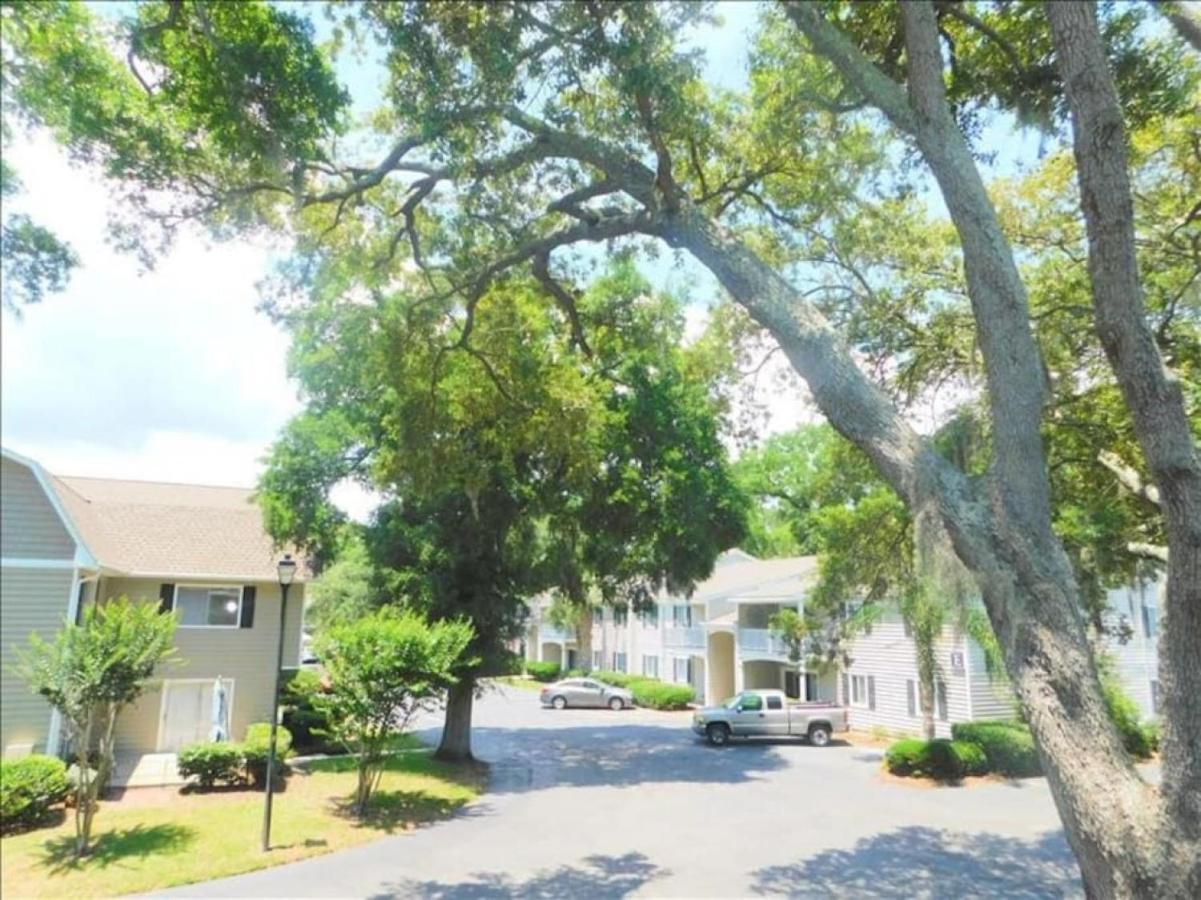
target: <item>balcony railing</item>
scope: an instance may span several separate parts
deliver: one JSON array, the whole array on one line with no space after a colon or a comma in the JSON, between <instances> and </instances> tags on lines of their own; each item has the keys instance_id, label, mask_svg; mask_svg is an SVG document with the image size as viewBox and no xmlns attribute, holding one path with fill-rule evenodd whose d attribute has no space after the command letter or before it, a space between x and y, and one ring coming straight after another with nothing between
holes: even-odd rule
<instances>
[{"instance_id":1,"label":"balcony railing","mask_svg":"<svg viewBox=\"0 0 1201 900\"><path fill-rule=\"evenodd\" d=\"M694 649L705 649L705 632L703 628L698 626L669 626L663 631L663 643L665 647L671 648Z\"/></svg>"},{"instance_id":2,"label":"balcony railing","mask_svg":"<svg viewBox=\"0 0 1201 900\"><path fill-rule=\"evenodd\" d=\"M777 635L768 629L740 628L738 632L739 649L743 653L761 654L786 659L789 654L789 649L786 643Z\"/></svg>"},{"instance_id":3,"label":"balcony railing","mask_svg":"<svg viewBox=\"0 0 1201 900\"><path fill-rule=\"evenodd\" d=\"M539 634L540 640L544 642L561 643L574 642L576 639L576 633L574 628L565 628L548 624L544 624L539 627Z\"/></svg>"}]
</instances>

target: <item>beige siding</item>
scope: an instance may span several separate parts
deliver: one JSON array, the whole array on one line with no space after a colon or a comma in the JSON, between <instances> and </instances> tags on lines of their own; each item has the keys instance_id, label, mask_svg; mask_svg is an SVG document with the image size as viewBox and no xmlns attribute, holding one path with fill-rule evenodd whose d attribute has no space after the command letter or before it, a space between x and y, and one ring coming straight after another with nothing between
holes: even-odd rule
<instances>
[{"instance_id":1,"label":"beige siding","mask_svg":"<svg viewBox=\"0 0 1201 900\"><path fill-rule=\"evenodd\" d=\"M3 624L0 651L0 749L9 745L33 742L38 751L45 750L51 714L49 705L30 692L26 684L13 670L19 650L26 646L30 635L35 632L48 639L60 628L66 615L74 572L68 569L38 569L5 567L0 575L0 620Z\"/></svg>"},{"instance_id":2,"label":"beige siding","mask_svg":"<svg viewBox=\"0 0 1201 900\"><path fill-rule=\"evenodd\" d=\"M0 471L0 556L7 558L74 559L75 544L30 468L4 457Z\"/></svg>"},{"instance_id":3,"label":"beige siding","mask_svg":"<svg viewBox=\"0 0 1201 900\"><path fill-rule=\"evenodd\" d=\"M913 642L905 633L899 615L890 611L872 627L872 633L855 638L850 648L851 664L844 670L848 677L855 675L874 676L876 696L875 710L853 705L850 714L852 727L866 729L882 727L894 732L919 733L921 728L920 707L912 717L908 714L907 681L913 680L917 690L917 670ZM938 659L947 693L947 721L938 720L936 708L936 735L949 738L951 723L971 719L967 667L958 675L952 667L952 652L964 652L966 641L947 627L938 641Z\"/></svg>"},{"instance_id":4,"label":"beige siding","mask_svg":"<svg viewBox=\"0 0 1201 900\"><path fill-rule=\"evenodd\" d=\"M178 659L158 672L159 679L215 679L219 676L234 681L231 726L233 737L241 740L249 723L269 720L273 688L272 672L277 649L280 588L278 584L260 583L256 586L256 609L252 628L207 629L179 628L175 634ZM117 730L118 750L153 751L157 746L162 696L158 684L123 714ZM303 585L297 584L290 589L285 627L284 667L297 667L303 614ZM159 602L159 581L124 579L104 579L99 590L102 600L124 595L150 602Z\"/></svg>"}]
</instances>

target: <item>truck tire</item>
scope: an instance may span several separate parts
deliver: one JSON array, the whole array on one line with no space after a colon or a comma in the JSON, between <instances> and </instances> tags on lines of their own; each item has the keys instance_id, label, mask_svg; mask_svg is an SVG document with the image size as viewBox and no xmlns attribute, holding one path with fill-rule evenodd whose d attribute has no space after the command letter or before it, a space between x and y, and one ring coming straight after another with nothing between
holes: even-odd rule
<instances>
[{"instance_id":1,"label":"truck tire","mask_svg":"<svg viewBox=\"0 0 1201 900\"><path fill-rule=\"evenodd\" d=\"M565 697L561 696L556 696L551 700L551 705L557 710L564 710L568 705Z\"/></svg>"},{"instance_id":2,"label":"truck tire","mask_svg":"<svg viewBox=\"0 0 1201 900\"><path fill-rule=\"evenodd\" d=\"M709 744L713 746L723 746L729 743L730 737L730 730L727 724L721 723L713 723L708 726L706 730L706 737Z\"/></svg>"},{"instance_id":3,"label":"truck tire","mask_svg":"<svg viewBox=\"0 0 1201 900\"><path fill-rule=\"evenodd\" d=\"M818 723L810 726L808 733L808 737L810 744L816 747L824 747L829 744L831 737L830 729L828 725Z\"/></svg>"}]
</instances>

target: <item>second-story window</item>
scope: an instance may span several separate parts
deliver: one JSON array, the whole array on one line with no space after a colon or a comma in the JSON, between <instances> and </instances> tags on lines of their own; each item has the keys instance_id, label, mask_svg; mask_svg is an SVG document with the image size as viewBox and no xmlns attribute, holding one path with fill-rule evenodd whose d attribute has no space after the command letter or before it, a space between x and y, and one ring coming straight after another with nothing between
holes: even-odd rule
<instances>
[{"instance_id":1,"label":"second-story window","mask_svg":"<svg viewBox=\"0 0 1201 900\"><path fill-rule=\"evenodd\" d=\"M595 607L592 612L592 618L593 624L598 626L603 624L603 610L599 607Z\"/></svg>"},{"instance_id":2,"label":"second-story window","mask_svg":"<svg viewBox=\"0 0 1201 900\"><path fill-rule=\"evenodd\" d=\"M182 585L176 587L174 608L178 611L180 627L214 627L235 628L239 627L242 601L242 589L238 587L203 587Z\"/></svg>"},{"instance_id":3,"label":"second-story window","mask_svg":"<svg viewBox=\"0 0 1201 900\"><path fill-rule=\"evenodd\" d=\"M644 627L651 628L657 628L659 623L659 612L657 603L642 609L638 614L639 619Z\"/></svg>"},{"instance_id":4,"label":"second-story window","mask_svg":"<svg viewBox=\"0 0 1201 900\"><path fill-rule=\"evenodd\" d=\"M692 610L691 606L684 604L677 604L673 606L673 625L677 627L691 627L692 623Z\"/></svg>"},{"instance_id":5,"label":"second-story window","mask_svg":"<svg viewBox=\"0 0 1201 900\"><path fill-rule=\"evenodd\" d=\"M614 608L613 612L614 624L620 626L625 626L628 621L628 607L624 606L619 606Z\"/></svg>"},{"instance_id":6,"label":"second-story window","mask_svg":"<svg viewBox=\"0 0 1201 900\"><path fill-rule=\"evenodd\" d=\"M1142 606L1142 617L1144 629L1144 633L1146 637L1151 638L1158 636L1158 608L1154 601L1144 598Z\"/></svg>"}]
</instances>

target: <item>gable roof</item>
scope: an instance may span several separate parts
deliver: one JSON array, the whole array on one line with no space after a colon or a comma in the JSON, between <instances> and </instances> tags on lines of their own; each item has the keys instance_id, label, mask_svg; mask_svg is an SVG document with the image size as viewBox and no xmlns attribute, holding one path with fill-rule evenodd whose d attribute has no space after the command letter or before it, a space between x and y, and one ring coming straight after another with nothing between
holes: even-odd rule
<instances>
[{"instance_id":1,"label":"gable roof","mask_svg":"<svg viewBox=\"0 0 1201 900\"><path fill-rule=\"evenodd\" d=\"M101 567L127 576L187 579L214 578L276 582L279 552L264 528L261 512L250 489L115 479L51 475L48 484ZM303 581L303 560L296 577Z\"/></svg>"},{"instance_id":2,"label":"gable roof","mask_svg":"<svg viewBox=\"0 0 1201 900\"><path fill-rule=\"evenodd\" d=\"M709 579L697 585L692 598L695 602L721 599L740 600L769 600L773 598L795 598L808 592L816 582L818 574L817 557L807 556L761 560L737 550L742 558L717 566Z\"/></svg>"}]
</instances>

